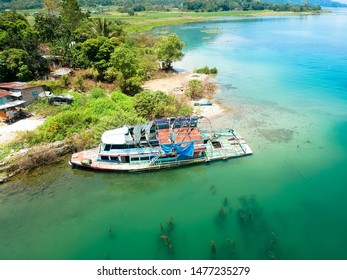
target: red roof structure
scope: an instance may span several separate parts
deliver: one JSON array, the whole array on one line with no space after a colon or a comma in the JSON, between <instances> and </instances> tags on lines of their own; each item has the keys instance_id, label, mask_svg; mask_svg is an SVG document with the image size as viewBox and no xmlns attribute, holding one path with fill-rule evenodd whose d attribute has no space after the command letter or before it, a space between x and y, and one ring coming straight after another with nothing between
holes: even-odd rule
<instances>
[{"instance_id":1,"label":"red roof structure","mask_svg":"<svg viewBox=\"0 0 347 280\"><path fill-rule=\"evenodd\" d=\"M192 128L188 128L184 127L186 128L175 128L173 132L177 135L175 141L176 143L185 142L189 142L193 141L197 144L201 144L203 141L201 137L201 135L198 129L194 127ZM167 129L159 129L158 132L157 138L161 144L169 144L171 143L170 138L170 131L167 127Z\"/></svg>"},{"instance_id":2,"label":"red roof structure","mask_svg":"<svg viewBox=\"0 0 347 280\"><path fill-rule=\"evenodd\" d=\"M10 96L12 94L8 91L0 89L0 98L7 96Z\"/></svg>"},{"instance_id":3,"label":"red roof structure","mask_svg":"<svg viewBox=\"0 0 347 280\"><path fill-rule=\"evenodd\" d=\"M22 82L9 82L7 83L0 83L0 89L18 90L21 90L31 88L38 87L34 85L27 85L26 83Z\"/></svg>"}]
</instances>

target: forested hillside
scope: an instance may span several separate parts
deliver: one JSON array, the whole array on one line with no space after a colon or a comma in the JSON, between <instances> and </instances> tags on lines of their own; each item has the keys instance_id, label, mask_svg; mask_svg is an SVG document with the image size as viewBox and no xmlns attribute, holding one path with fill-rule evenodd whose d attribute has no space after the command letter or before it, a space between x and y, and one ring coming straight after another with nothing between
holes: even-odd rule
<instances>
[{"instance_id":1,"label":"forested hillside","mask_svg":"<svg viewBox=\"0 0 347 280\"><path fill-rule=\"evenodd\" d=\"M318 5L324 7L346 7L347 5L336 1L326 0L284 0L262 0L262 2L272 3L283 4L287 3L292 4L297 4L302 5L300 4L308 3L311 5Z\"/></svg>"},{"instance_id":2,"label":"forested hillside","mask_svg":"<svg viewBox=\"0 0 347 280\"><path fill-rule=\"evenodd\" d=\"M270 6L266 3L277 4L284 4L288 3L297 5L310 6L320 5L321 6L335 6L344 5L337 2L333 2L330 0L315 0L311 1L295 0L264 0L260 1L244 0L79 0L78 2L81 7L87 7L91 8L103 6L117 6L121 12L159 11L166 11L174 9L178 9L184 11L205 11L209 12L220 11L226 11L236 9L242 9L246 10L251 9L274 9ZM42 8L44 7L44 2L61 2L58 0L0 0L0 10L11 9L18 10Z\"/></svg>"}]
</instances>

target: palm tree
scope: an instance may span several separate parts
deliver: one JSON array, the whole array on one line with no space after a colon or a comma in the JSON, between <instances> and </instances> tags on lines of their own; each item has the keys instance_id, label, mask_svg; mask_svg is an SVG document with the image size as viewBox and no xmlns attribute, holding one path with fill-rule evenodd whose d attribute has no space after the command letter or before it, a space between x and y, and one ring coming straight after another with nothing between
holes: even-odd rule
<instances>
[{"instance_id":1,"label":"palm tree","mask_svg":"<svg viewBox=\"0 0 347 280\"><path fill-rule=\"evenodd\" d=\"M103 36L108 38L115 37L119 37L125 34L124 33L124 32L120 22L107 21L107 19L105 18L94 18L92 19L91 19L88 25L91 32L95 37L99 36Z\"/></svg>"}]
</instances>

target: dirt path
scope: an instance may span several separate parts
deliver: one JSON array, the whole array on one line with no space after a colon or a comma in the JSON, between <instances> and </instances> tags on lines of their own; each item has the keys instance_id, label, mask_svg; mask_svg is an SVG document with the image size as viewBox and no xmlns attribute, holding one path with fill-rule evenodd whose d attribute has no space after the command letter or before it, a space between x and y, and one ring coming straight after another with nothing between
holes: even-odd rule
<instances>
[{"instance_id":1,"label":"dirt path","mask_svg":"<svg viewBox=\"0 0 347 280\"><path fill-rule=\"evenodd\" d=\"M17 132L28 131L33 130L42 124L46 120L43 118L39 118L32 117L24 119L15 122L11 124L7 124L2 122L0 122L0 145L4 143L12 140L15 139Z\"/></svg>"}]
</instances>

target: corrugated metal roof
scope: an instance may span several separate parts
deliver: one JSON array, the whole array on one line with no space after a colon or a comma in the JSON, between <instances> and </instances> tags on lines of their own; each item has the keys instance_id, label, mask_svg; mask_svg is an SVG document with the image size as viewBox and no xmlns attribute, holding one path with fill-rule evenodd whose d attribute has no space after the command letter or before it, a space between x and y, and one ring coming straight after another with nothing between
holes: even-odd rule
<instances>
[{"instance_id":1,"label":"corrugated metal roof","mask_svg":"<svg viewBox=\"0 0 347 280\"><path fill-rule=\"evenodd\" d=\"M16 89L18 90L32 88L38 87L39 86L31 85L27 85L26 83L22 82L10 82L6 83L0 83L0 89Z\"/></svg>"},{"instance_id":2,"label":"corrugated metal roof","mask_svg":"<svg viewBox=\"0 0 347 280\"><path fill-rule=\"evenodd\" d=\"M12 94L8 91L0 89L0 98L7 96L10 96Z\"/></svg>"},{"instance_id":3,"label":"corrugated metal roof","mask_svg":"<svg viewBox=\"0 0 347 280\"><path fill-rule=\"evenodd\" d=\"M25 101L21 100L14 100L16 101L9 102L5 104L1 105L0 106L0 110L6 109L17 106L20 106L26 103Z\"/></svg>"}]
</instances>

